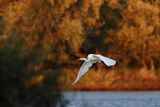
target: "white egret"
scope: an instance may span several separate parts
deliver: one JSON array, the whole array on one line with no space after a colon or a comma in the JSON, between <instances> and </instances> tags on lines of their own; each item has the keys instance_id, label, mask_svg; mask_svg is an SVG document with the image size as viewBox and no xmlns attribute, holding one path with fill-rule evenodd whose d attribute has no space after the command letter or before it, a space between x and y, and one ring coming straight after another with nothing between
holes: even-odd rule
<instances>
[{"instance_id":1,"label":"white egret","mask_svg":"<svg viewBox=\"0 0 160 107\"><path fill-rule=\"evenodd\" d=\"M87 72L92 65L94 63L99 62L100 64L101 61L105 63L104 64L108 66L112 66L116 64L116 61L112 59L108 58L98 54L90 54L86 57L88 58L81 58L78 60L84 61L84 62L81 67L80 69L77 77L73 84L73 85Z\"/></svg>"}]
</instances>

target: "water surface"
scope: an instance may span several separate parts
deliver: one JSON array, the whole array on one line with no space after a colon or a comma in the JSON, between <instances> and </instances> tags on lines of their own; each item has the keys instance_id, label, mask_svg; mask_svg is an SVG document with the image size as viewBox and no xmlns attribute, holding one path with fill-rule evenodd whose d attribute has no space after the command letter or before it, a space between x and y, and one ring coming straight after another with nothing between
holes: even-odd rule
<instances>
[{"instance_id":1,"label":"water surface","mask_svg":"<svg viewBox=\"0 0 160 107\"><path fill-rule=\"evenodd\" d=\"M69 101L69 105L68 103L67 107L160 107L160 91L158 92L150 91L152 92L111 92L105 91L107 92L97 91L90 91L84 92L78 91L76 92L66 92L64 93L64 97Z\"/></svg>"}]
</instances>

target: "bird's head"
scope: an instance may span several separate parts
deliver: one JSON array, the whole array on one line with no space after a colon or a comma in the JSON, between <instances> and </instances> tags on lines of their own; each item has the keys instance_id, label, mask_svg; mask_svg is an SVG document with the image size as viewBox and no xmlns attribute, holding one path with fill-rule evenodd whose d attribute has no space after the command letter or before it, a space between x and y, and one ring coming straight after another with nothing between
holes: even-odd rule
<instances>
[{"instance_id":1,"label":"bird's head","mask_svg":"<svg viewBox=\"0 0 160 107\"><path fill-rule=\"evenodd\" d=\"M88 59L84 58L79 58L78 60L82 61L86 61Z\"/></svg>"}]
</instances>

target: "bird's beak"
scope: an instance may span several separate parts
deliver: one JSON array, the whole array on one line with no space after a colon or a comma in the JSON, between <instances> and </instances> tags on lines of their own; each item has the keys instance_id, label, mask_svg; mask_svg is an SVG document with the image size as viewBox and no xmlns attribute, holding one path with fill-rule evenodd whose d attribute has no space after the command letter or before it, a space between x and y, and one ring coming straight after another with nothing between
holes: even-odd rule
<instances>
[{"instance_id":1,"label":"bird's beak","mask_svg":"<svg viewBox=\"0 0 160 107\"><path fill-rule=\"evenodd\" d=\"M85 58L80 58L77 60L84 61L85 61Z\"/></svg>"}]
</instances>

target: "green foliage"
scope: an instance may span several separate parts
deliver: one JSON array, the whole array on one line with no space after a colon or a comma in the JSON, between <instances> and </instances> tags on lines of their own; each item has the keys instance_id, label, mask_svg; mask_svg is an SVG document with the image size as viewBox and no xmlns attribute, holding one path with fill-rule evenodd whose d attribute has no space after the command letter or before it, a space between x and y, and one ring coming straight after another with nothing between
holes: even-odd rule
<instances>
[{"instance_id":1,"label":"green foliage","mask_svg":"<svg viewBox=\"0 0 160 107\"><path fill-rule=\"evenodd\" d=\"M35 59L36 61L36 58L34 54L30 54L24 55L20 54L20 50L17 48L8 48L1 46L0 47L0 79L1 77L0 86L0 90L1 88L0 95L0 106L3 107L23 107L27 106L36 107L41 107L48 106L48 107L56 105L59 101L60 102L61 97L61 93L59 92L53 93L53 90L58 91L57 74L57 72L54 72L49 74L44 77L44 79L41 84L35 83L28 86L27 85L31 79L34 83L33 78L39 75L41 75L45 72L39 71L35 72L28 69L28 65L34 62Z\"/></svg>"}]
</instances>

